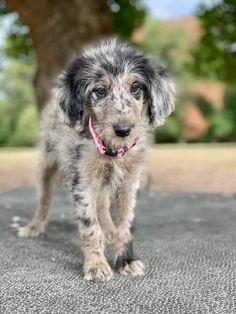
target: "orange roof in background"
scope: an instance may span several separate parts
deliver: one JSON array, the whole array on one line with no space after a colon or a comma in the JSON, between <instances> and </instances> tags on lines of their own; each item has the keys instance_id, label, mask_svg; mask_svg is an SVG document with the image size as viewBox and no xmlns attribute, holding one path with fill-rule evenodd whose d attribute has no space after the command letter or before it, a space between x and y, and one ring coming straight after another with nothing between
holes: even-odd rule
<instances>
[{"instance_id":1,"label":"orange roof in background","mask_svg":"<svg viewBox=\"0 0 236 314\"><path fill-rule=\"evenodd\" d=\"M206 80L197 80L193 85L191 89L191 93L202 97L214 105L214 108L218 110L222 108L224 105L224 98L226 87L225 83Z\"/></svg>"},{"instance_id":2,"label":"orange roof in background","mask_svg":"<svg viewBox=\"0 0 236 314\"><path fill-rule=\"evenodd\" d=\"M165 22L167 26L175 28L179 26L183 28L186 32L188 34L189 34L192 39L196 39L200 37L202 33L202 29L201 28L199 19L196 17L190 16L186 16L181 18L168 20L169 21Z\"/></svg>"},{"instance_id":3,"label":"orange roof in background","mask_svg":"<svg viewBox=\"0 0 236 314\"><path fill-rule=\"evenodd\" d=\"M187 102L186 105L186 111L185 116L183 120L183 137L188 140L197 140L197 139L202 137L207 134L208 130L208 121L205 119L200 110L195 104L191 102Z\"/></svg>"},{"instance_id":4,"label":"orange roof in background","mask_svg":"<svg viewBox=\"0 0 236 314\"><path fill-rule=\"evenodd\" d=\"M183 29L191 40L194 40L200 37L202 33L200 23L197 17L190 16L186 16L181 18L168 20L166 21L162 21L163 25L165 25L167 29L169 29L179 27ZM133 41L137 43L141 43L144 41L147 31L145 24L143 26L135 30L132 37Z\"/></svg>"}]
</instances>

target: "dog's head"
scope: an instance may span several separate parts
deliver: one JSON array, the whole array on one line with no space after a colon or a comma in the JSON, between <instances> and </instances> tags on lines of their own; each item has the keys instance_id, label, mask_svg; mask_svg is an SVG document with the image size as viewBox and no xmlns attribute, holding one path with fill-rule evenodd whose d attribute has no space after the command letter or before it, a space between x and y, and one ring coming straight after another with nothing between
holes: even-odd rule
<instances>
[{"instance_id":1,"label":"dog's head","mask_svg":"<svg viewBox=\"0 0 236 314\"><path fill-rule=\"evenodd\" d=\"M113 147L118 147L125 142L129 142L138 137L141 132L149 125L157 126L163 124L166 118L173 110L174 86L166 69L156 64L154 60L146 56L136 49L113 39L102 42L99 46L86 49L80 56L73 60L66 71L60 79L59 92L59 103L62 109L65 113L71 127L83 128L87 122L90 115L96 131L104 142Z\"/></svg>"}]
</instances>

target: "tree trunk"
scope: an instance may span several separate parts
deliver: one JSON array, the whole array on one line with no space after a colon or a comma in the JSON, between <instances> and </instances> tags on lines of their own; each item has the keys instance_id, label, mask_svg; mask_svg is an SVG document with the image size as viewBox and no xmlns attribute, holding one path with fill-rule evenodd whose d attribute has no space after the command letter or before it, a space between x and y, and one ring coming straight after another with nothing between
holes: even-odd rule
<instances>
[{"instance_id":1,"label":"tree trunk","mask_svg":"<svg viewBox=\"0 0 236 314\"><path fill-rule=\"evenodd\" d=\"M83 45L91 41L111 34L113 26L112 14L106 0L72 0L68 1L62 0L44 0L40 1L24 0L6 0L8 7L13 10L18 12L21 19L24 24L29 26L37 58L37 71L35 77L35 84L36 98L39 111L43 108L49 97L51 88L56 77L62 70L73 55L79 52Z\"/></svg>"}]
</instances>

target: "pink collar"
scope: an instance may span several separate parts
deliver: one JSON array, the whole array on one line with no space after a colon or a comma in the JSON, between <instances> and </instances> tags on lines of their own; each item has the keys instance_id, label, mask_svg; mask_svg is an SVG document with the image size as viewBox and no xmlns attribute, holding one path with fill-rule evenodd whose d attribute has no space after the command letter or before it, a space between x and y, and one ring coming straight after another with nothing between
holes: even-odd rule
<instances>
[{"instance_id":1,"label":"pink collar","mask_svg":"<svg viewBox=\"0 0 236 314\"><path fill-rule=\"evenodd\" d=\"M128 144L123 147L116 150L109 147L105 147L102 141L96 133L93 127L91 117L89 117L89 129L95 143L97 148L102 155L106 154L106 155L114 157L121 157L130 149L134 146L136 145L136 138L132 144Z\"/></svg>"}]
</instances>

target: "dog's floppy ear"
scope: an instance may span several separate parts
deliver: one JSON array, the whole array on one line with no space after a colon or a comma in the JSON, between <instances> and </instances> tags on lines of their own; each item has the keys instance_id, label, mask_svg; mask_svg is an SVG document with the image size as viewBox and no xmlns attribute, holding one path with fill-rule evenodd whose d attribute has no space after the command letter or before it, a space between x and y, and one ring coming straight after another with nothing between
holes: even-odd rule
<instances>
[{"instance_id":1,"label":"dog's floppy ear","mask_svg":"<svg viewBox=\"0 0 236 314\"><path fill-rule=\"evenodd\" d=\"M58 86L57 93L58 102L66 117L67 124L71 127L81 126L83 118L84 110L84 106L85 100L83 87L80 83L79 78L76 77L77 71L71 71L71 67L59 77L59 82Z\"/></svg>"},{"instance_id":2,"label":"dog's floppy ear","mask_svg":"<svg viewBox=\"0 0 236 314\"><path fill-rule=\"evenodd\" d=\"M166 117L170 115L174 109L174 105L175 87L173 82L170 77L168 70L162 66L155 64L155 61L150 58L149 61L150 70L149 74L150 88L148 98L148 113L151 125L158 126L163 125Z\"/></svg>"}]
</instances>

